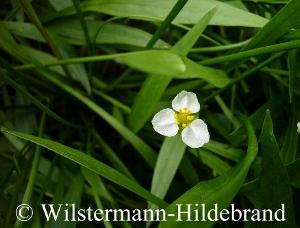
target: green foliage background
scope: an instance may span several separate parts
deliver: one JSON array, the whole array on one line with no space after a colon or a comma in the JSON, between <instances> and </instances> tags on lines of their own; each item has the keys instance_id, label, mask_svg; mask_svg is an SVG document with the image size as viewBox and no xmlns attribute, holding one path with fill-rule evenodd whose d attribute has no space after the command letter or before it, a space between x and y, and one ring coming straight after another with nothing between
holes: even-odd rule
<instances>
[{"instance_id":1,"label":"green foliage background","mask_svg":"<svg viewBox=\"0 0 300 228\"><path fill-rule=\"evenodd\" d=\"M205 203L208 209L217 203L220 209L227 208L232 202L240 208L268 208L276 210L283 202L286 206L286 221L282 223L229 222L225 223L200 222L176 222L171 218L166 222L152 223L151 227L268 227L296 227L300 225L299 208L300 167L297 123L300 119L299 83L300 79L300 0L217 1L213 0L52 0L3 0L0 4L0 121L1 125L0 148L0 227L146 227L144 222L64 222L62 218L55 222L46 222L39 207L40 203L76 203L77 208L165 208L169 212L174 212L176 203ZM150 121L155 113L165 107L169 107L174 96L184 89L197 93L201 106L200 116L208 125L212 140L201 149L190 149L182 143L179 136L164 138L153 130ZM23 202L32 205L35 211L32 221L23 223L15 219L15 208Z\"/></svg>"}]
</instances>

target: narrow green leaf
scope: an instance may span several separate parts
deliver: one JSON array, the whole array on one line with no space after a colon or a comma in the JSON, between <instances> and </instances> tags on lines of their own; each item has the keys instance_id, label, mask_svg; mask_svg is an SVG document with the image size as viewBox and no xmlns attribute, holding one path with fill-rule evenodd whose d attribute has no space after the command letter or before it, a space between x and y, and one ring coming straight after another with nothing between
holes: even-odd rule
<instances>
[{"instance_id":1,"label":"narrow green leaf","mask_svg":"<svg viewBox=\"0 0 300 228\"><path fill-rule=\"evenodd\" d=\"M214 179L206 181L201 182L189 190L168 206L166 210L167 213L174 213L176 216L177 208L177 204L181 204L184 205L192 203L193 204L205 204L207 210L212 209L214 204L217 203L219 210L226 208L232 201L234 197L238 192L240 188L244 181L250 167L257 153L258 147L256 137L253 128L248 120L245 122L248 134L248 146L247 155L241 163L224 174ZM200 223L202 227L212 227L213 222L208 220L200 222L186 221L186 214L181 217L183 221L180 222L176 221L177 217L169 217L167 222L160 222L159 227L161 228L165 228L188 227L199 227ZM194 207L199 210L199 215L201 215L201 207Z\"/></svg>"},{"instance_id":2,"label":"narrow green leaf","mask_svg":"<svg viewBox=\"0 0 300 228\"><path fill-rule=\"evenodd\" d=\"M92 189L93 194L97 208L104 210L105 209L101 200L99 196L98 192L101 188L104 185L99 177L99 176L91 171L83 167L81 171L84 177L90 185ZM105 220L103 222L106 228L112 228L112 226L110 222ZM105 188L106 192L108 191Z\"/></svg>"},{"instance_id":3,"label":"narrow green leaf","mask_svg":"<svg viewBox=\"0 0 300 228\"><path fill-rule=\"evenodd\" d=\"M132 54L123 56L120 61L132 67L140 70L146 72L161 75L173 76L175 74L179 74L185 72L186 68L183 62L179 56L175 54L171 54L171 52L167 51L159 50L161 51L153 50L148 51L136 52L133 56Z\"/></svg>"},{"instance_id":4,"label":"narrow green leaf","mask_svg":"<svg viewBox=\"0 0 300 228\"><path fill-rule=\"evenodd\" d=\"M79 209L81 202L83 189L84 185L84 181L82 176L80 173L75 176L74 176L66 193L62 200L58 202L63 204L65 203L71 206L70 204L75 204ZM60 227L61 228L75 228L77 223L77 221L73 221L71 220L68 222L65 221L65 218L63 213L59 213L56 221L52 220L51 219L47 227L52 228ZM57 206L56 204L53 205Z\"/></svg>"},{"instance_id":5,"label":"narrow green leaf","mask_svg":"<svg viewBox=\"0 0 300 228\"><path fill-rule=\"evenodd\" d=\"M152 193L160 198L164 199L165 196L175 175L180 163L186 149L186 145L182 142L180 133L176 136L172 137L166 137L162 145L158 156L153 175L151 187L151 193Z\"/></svg>"},{"instance_id":6,"label":"narrow green leaf","mask_svg":"<svg viewBox=\"0 0 300 228\"><path fill-rule=\"evenodd\" d=\"M199 38L199 34L201 34L212 19L216 12L216 8L212 8L205 14L203 16L195 26L184 36L172 47L172 51L184 57L185 56L187 55L192 48L193 46Z\"/></svg>"},{"instance_id":7,"label":"narrow green leaf","mask_svg":"<svg viewBox=\"0 0 300 228\"><path fill-rule=\"evenodd\" d=\"M117 155L109 145L102 138L96 131L93 131L93 136L94 134L95 139L99 144L102 150L106 157L110 160L112 164L116 169L134 180L134 178L130 171L129 170L123 162Z\"/></svg>"},{"instance_id":8,"label":"narrow green leaf","mask_svg":"<svg viewBox=\"0 0 300 228\"><path fill-rule=\"evenodd\" d=\"M220 156L222 156L225 158L238 162L242 160L242 159L245 155L243 151L240 149L232 147L234 146L224 144L217 141L211 140L206 145L205 143L204 148Z\"/></svg>"},{"instance_id":9,"label":"narrow green leaf","mask_svg":"<svg viewBox=\"0 0 300 228\"><path fill-rule=\"evenodd\" d=\"M184 63L186 66L186 71L181 74L177 74L172 78L183 79L192 79L197 78L202 79L207 82L208 82L218 88L222 88L226 86L230 81L230 80L224 71L204 66L191 60L191 59L184 57L183 58Z\"/></svg>"},{"instance_id":10,"label":"narrow green leaf","mask_svg":"<svg viewBox=\"0 0 300 228\"><path fill-rule=\"evenodd\" d=\"M162 77L157 75L149 75L143 84L134 101L131 112L128 118L128 124L130 129L134 132L138 132L145 124L152 115L157 104L169 83L171 82L171 78Z\"/></svg>"},{"instance_id":11,"label":"narrow green leaf","mask_svg":"<svg viewBox=\"0 0 300 228\"><path fill-rule=\"evenodd\" d=\"M221 175L225 173L226 171L230 170L231 166L225 161L224 161L217 156L210 152L204 149L200 149L199 148L198 153L203 163L205 164L212 169L213 173L214 176Z\"/></svg>"},{"instance_id":12,"label":"narrow green leaf","mask_svg":"<svg viewBox=\"0 0 300 228\"><path fill-rule=\"evenodd\" d=\"M82 152L53 141L22 133L1 128L1 131L15 136L20 138L34 143L50 150L68 159L69 159L90 170L119 185L131 191L145 199L161 207L165 207L166 203L146 190L138 184L119 172L103 163L93 158Z\"/></svg>"},{"instance_id":13,"label":"narrow green leaf","mask_svg":"<svg viewBox=\"0 0 300 228\"><path fill-rule=\"evenodd\" d=\"M41 155L41 147L37 145L36 145L34 157L32 162L32 166L29 177L25 192L23 197L22 204L29 204L31 200L31 198L33 191L36 179L39 166L40 159ZM45 122L46 116L45 112L43 112L41 119L38 135L40 137L42 136L44 129ZM16 228L22 227L22 222L24 222L20 220L16 220L15 227Z\"/></svg>"}]
</instances>

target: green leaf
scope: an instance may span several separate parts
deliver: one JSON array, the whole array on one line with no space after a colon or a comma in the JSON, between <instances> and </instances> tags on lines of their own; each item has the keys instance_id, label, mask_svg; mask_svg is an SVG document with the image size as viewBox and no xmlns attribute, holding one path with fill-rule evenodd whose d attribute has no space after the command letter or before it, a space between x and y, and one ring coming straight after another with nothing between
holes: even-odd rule
<instances>
[{"instance_id":1,"label":"green leaf","mask_svg":"<svg viewBox=\"0 0 300 228\"><path fill-rule=\"evenodd\" d=\"M184 57L185 56L187 55L199 38L199 34L202 34L204 30L214 16L217 10L217 8L212 8L206 13L201 18L186 35L181 38L172 48L172 51ZM183 12L184 8L183 8L181 12Z\"/></svg>"},{"instance_id":2,"label":"green leaf","mask_svg":"<svg viewBox=\"0 0 300 228\"><path fill-rule=\"evenodd\" d=\"M20 44L19 48L26 53L33 57L31 58L37 59L40 61L38 62L45 63L50 62L57 61L57 58L56 58L52 55L42 51L32 48L28 46L22 46ZM52 70L53 70L62 75L64 75L64 72L61 66L56 66L48 68Z\"/></svg>"},{"instance_id":3,"label":"green leaf","mask_svg":"<svg viewBox=\"0 0 300 228\"><path fill-rule=\"evenodd\" d=\"M216 7L218 8L216 15L210 23L212 25L237 26L254 27L262 27L267 23L267 19L229 5L225 3L213 0L190 0L183 9L181 13L176 17L174 23L177 24L196 24L206 13L210 9ZM136 18L153 21L164 20L175 4L176 0L163 1L159 0L144 1L138 0L112 0L108 1L104 0L90 0L82 3L82 11L93 11L107 14L117 16ZM74 12L73 8L61 11L61 15L69 14Z\"/></svg>"},{"instance_id":4,"label":"green leaf","mask_svg":"<svg viewBox=\"0 0 300 228\"><path fill-rule=\"evenodd\" d=\"M57 202L63 204L65 203L70 205L71 204L75 204L79 209L81 202L83 189L84 185L84 181L82 176L83 175L79 174L75 176L70 184L70 185L66 194L62 200L63 201ZM47 226L50 228L54 228L58 227L63 228L75 228L77 223L77 221L71 221L67 222L66 223L65 218L63 213L59 213L57 220L58 221L51 220L50 224Z\"/></svg>"},{"instance_id":5,"label":"green leaf","mask_svg":"<svg viewBox=\"0 0 300 228\"><path fill-rule=\"evenodd\" d=\"M159 50L151 50L145 51L136 52L132 54L121 56L121 62L125 63L125 64L142 71L159 75L171 76L182 73L186 70L185 64L179 56L169 51Z\"/></svg>"},{"instance_id":6,"label":"green leaf","mask_svg":"<svg viewBox=\"0 0 300 228\"><path fill-rule=\"evenodd\" d=\"M22 139L29 141L48 149L68 159L69 159L90 170L119 185L131 191L145 199L161 207L165 207L166 203L146 190L138 184L119 172L103 163L93 158L82 152L59 143L46 139L22 133L1 128L0 130L6 133L11 134Z\"/></svg>"},{"instance_id":7,"label":"green leaf","mask_svg":"<svg viewBox=\"0 0 300 228\"><path fill-rule=\"evenodd\" d=\"M214 176L221 175L225 173L226 171L230 170L231 166L225 161L224 161L217 156L210 152L204 149L200 149L199 148L198 153L203 163L212 169L213 173Z\"/></svg>"},{"instance_id":8,"label":"green leaf","mask_svg":"<svg viewBox=\"0 0 300 228\"><path fill-rule=\"evenodd\" d=\"M171 82L171 78L164 77L157 75L149 75L143 84L140 90L136 96L132 108L131 112L128 118L128 122L129 128L133 130L133 132L138 132L145 124L152 115L157 104L169 83Z\"/></svg>"},{"instance_id":9,"label":"green leaf","mask_svg":"<svg viewBox=\"0 0 300 228\"><path fill-rule=\"evenodd\" d=\"M114 167L119 171L131 178L134 179L133 175L131 173L123 162L117 155L113 150L101 136L95 131L93 131L93 134L97 143L99 143L99 145L102 149L104 154L111 162Z\"/></svg>"},{"instance_id":10,"label":"green leaf","mask_svg":"<svg viewBox=\"0 0 300 228\"><path fill-rule=\"evenodd\" d=\"M183 79L192 79L197 78L202 79L218 88L222 88L226 86L230 81L230 79L229 79L224 71L200 65L200 64L193 61L188 58L184 57L183 58L184 63L186 66L186 71L181 74L176 75L172 78Z\"/></svg>"},{"instance_id":11,"label":"green leaf","mask_svg":"<svg viewBox=\"0 0 300 228\"><path fill-rule=\"evenodd\" d=\"M205 204L207 210L212 209L214 204L217 203L219 210L226 208L232 201L235 196L238 192L245 179L249 169L257 153L258 147L256 137L253 128L248 120L245 122L248 134L248 146L247 155L241 163L224 174L214 179L206 181L200 182L195 186L186 192L176 200L169 205L166 210L167 213L172 213L176 214L177 210L177 204L183 204L183 205L192 203L193 204ZM169 217L167 222L160 222L159 228L165 228L186 227L199 227L199 222L192 222L184 221L180 222L176 221L177 217ZM211 227L214 222L206 220L201 222L201 227ZM196 207L199 211L199 215L201 215L201 207ZM186 220L186 214L182 216L182 220Z\"/></svg>"},{"instance_id":12,"label":"green leaf","mask_svg":"<svg viewBox=\"0 0 300 228\"><path fill-rule=\"evenodd\" d=\"M231 160L234 161L238 162L241 161L244 156L245 156L243 151L230 145L224 144L217 141L211 140L206 145L205 143L204 148L218 155Z\"/></svg>"},{"instance_id":13,"label":"green leaf","mask_svg":"<svg viewBox=\"0 0 300 228\"><path fill-rule=\"evenodd\" d=\"M99 196L99 191L101 191L103 189L104 192L107 193L107 190L104 186L104 190L103 188L104 184L103 185L102 181L99 176L91 171L85 168L82 168L81 172L86 180L90 185L92 189L93 195L98 209L100 209L104 210L103 204ZM105 220L103 222L106 228L112 228L112 226L110 222ZM110 194L107 194L110 198L111 197ZM112 198L111 199L112 201Z\"/></svg>"},{"instance_id":14,"label":"green leaf","mask_svg":"<svg viewBox=\"0 0 300 228\"><path fill-rule=\"evenodd\" d=\"M275 137L273 131L273 125L270 113L271 112L267 111L263 125L261 134L260 138L262 157L262 169L258 184L254 191L249 192L248 196L257 209L262 209L267 208L274 211L281 207L281 203L285 205L285 219L284 223L286 227L295 227L294 213L293 208L293 201L292 194L287 171L283 164L279 155L279 148ZM270 226L275 227L282 227L282 224L278 223L274 223ZM257 223L253 223L253 227L257 227ZM259 227L266 227L266 224L265 224Z\"/></svg>"},{"instance_id":15,"label":"green leaf","mask_svg":"<svg viewBox=\"0 0 300 228\"><path fill-rule=\"evenodd\" d=\"M92 38L95 37L99 29L101 29L95 40L95 44L117 44L128 45L136 47L144 47L151 38L151 34L140 29L131 27L130 26L113 23L106 23L105 25L103 21L90 20L86 20L87 26L90 34ZM81 28L80 27L80 22L75 18L71 18L53 22L47 27L49 31L57 36L66 43L73 45L84 45L85 43L84 36ZM0 22L2 24L12 33L16 35L41 42L45 42L44 38L41 35L34 25L30 23L17 22L9 21ZM161 40L157 40L155 47L158 48L165 48L169 46L167 43Z\"/></svg>"},{"instance_id":16,"label":"green leaf","mask_svg":"<svg viewBox=\"0 0 300 228\"><path fill-rule=\"evenodd\" d=\"M184 154L186 147L186 145L182 142L180 133L173 137L166 137L162 145L158 156L153 175L151 187L151 193L152 193L162 199L164 199L165 196L175 175Z\"/></svg>"}]
</instances>

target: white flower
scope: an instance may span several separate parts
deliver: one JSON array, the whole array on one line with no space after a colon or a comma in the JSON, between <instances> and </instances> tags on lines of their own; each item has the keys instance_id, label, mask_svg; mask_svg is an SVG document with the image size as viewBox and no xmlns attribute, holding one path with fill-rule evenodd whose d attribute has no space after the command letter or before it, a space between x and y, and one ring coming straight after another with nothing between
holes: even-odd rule
<instances>
[{"instance_id":1,"label":"white flower","mask_svg":"<svg viewBox=\"0 0 300 228\"><path fill-rule=\"evenodd\" d=\"M198 148L209 142L210 137L207 126L203 120L197 118L197 114L200 110L200 105L197 98L196 94L192 92L182 91L173 99L172 104L172 109L168 108L162 110L156 114L152 120L152 124L155 131L162 135L169 137L175 136L181 129L181 138L185 144L192 148Z\"/></svg>"},{"instance_id":2,"label":"white flower","mask_svg":"<svg viewBox=\"0 0 300 228\"><path fill-rule=\"evenodd\" d=\"M298 122L297 125L297 132L300 133L300 122Z\"/></svg>"}]
</instances>

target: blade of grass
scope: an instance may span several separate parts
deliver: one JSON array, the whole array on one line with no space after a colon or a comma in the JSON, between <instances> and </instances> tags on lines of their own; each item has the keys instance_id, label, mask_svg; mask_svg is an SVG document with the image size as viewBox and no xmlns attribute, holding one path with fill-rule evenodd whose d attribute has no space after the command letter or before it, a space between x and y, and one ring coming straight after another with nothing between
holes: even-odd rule
<instances>
[{"instance_id":1,"label":"blade of grass","mask_svg":"<svg viewBox=\"0 0 300 228\"><path fill-rule=\"evenodd\" d=\"M203 163L212 169L213 173L214 176L221 175L225 173L232 168L231 167L226 161L225 161L221 159L217 156L210 152L204 149L200 149L196 152L198 152L198 157L199 155Z\"/></svg>"},{"instance_id":2,"label":"blade of grass","mask_svg":"<svg viewBox=\"0 0 300 228\"><path fill-rule=\"evenodd\" d=\"M75 162L84 167L123 187L133 192L143 198L163 208L167 205L165 202L152 194L138 184L119 172L103 163L75 149L71 148L59 143L46 139L26 134L1 128L1 131L15 136L31 142L41 146L50 150L66 158Z\"/></svg>"},{"instance_id":3,"label":"blade of grass","mask_svg":"<svg viewBox=\"0 0 300 228\"><path fill-rule=\"evenodd\" d=\"M88 182L92 189L93 194L97 208L104 210L105 209L101 200L98 194L98 190L101 184L102 183L98 183L101 181L99 177L96 174L85 168L82 168L82 173L87 182ZM110 222L105 220L103 222L105 227L108 228L112 228L112 226Z\"/></svg>"},{"instance_id":4,"label":"blade of grass","mask_svg":"<svg viewBox=\"0 0 300 228\"><path fill-rule=\"evenodd\" d=\"M166 137L162 145L158 156L153 175L152 179L151 190L152 193L160 198L164 199L165 196L175 175L180 163L186 149L186 145L182 142L180 133L179 135L172 137ZM149 208L152 208L153 205L149 204Z\"/></svg>"},{"instance_id":5,"label":"blade of grass","mask_svg":"<svg viewBox=\"0 0 300 228\"><path fill-rule=\"evenodd\" d=\"M237 129L240 125L239 121L238 120L233 114L223 100L218 94L216 97L215 95L215 99L222 110L224 114L230 122L231 122L235 129Z\"/></svg>"},{"instance_id":6,"label":"blade of grass","mask_svg":"<svg viewBox=\"0 0 300 228\"><path fill-rule=\"evenodd\" d=\"M100 91L101 90L94 89L93 91L95 95L99 96L108 101L112 104L121 109L126 113L127 113L127 114L131 112L131 108L112 97L111 97L108 95Z\"/></svg>"},{"instance_id":7,"label":"blade of grass","mask_svg":"<svg viewBox=\"0 0 300 228\"><path fill-rule=\"evenodd\" d=\"M36 180L39 164L40 159L41 155L41 147L37 145L36 145L32 166L29 177L25 192L23 197L22 204L29 204L31 199L32 194ZM42 114L39 130L38 135L38 137L41 137L44 131L45 122L46 118L46 114L44 111ZM16 228L21 228L23 224L23 222L22 221L17 219L15 225Z\"/></svg>"},{"instance_id":8,"label":"blade of grass","mask_svg":"<svg viewBox=\"0 0 300 228\"><path fill-rule=\"evenodd\" d=\"M98 133L94 130L92 132L95 138L101 147L102 150L107 157L111 162L114 167L121 172L125 174L132 179L135 180L135 179L132 174L128 169L124 163L122 161L116 154L113 150Z\"/></svg>"}]
</instances>

